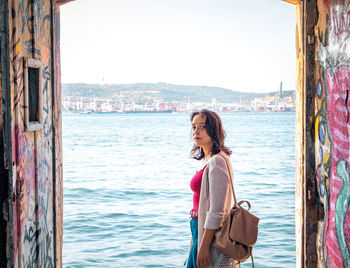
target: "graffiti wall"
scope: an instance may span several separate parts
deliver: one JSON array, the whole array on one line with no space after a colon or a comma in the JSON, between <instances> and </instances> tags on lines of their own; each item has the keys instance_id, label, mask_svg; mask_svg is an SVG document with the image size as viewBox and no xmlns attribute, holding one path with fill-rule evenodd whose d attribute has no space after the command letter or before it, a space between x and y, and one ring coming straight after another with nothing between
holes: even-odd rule
<instances>
[{"instance_id":1,"label":"graffiti wall","mask_svg":"<svg viewBox=\"0 0 350 268\"><path fill-rule=\"evenodd\" d=\"M349 168L350 154L350 27L350 5L349 1L327 0L318 0L319 17L316 29L316 68L315 81L316 85L315 100L315 120L314 127L315 149L316 183L319 202L323 205L324 213L324 220L320 232L320 245L318 254L322 264L328 267L350 267L350 209L349 205L350 197L350 172Z\"/></svg>"},{"instance_id":2,"label":"graffiti wall","mask_svg":"<svg viewBox=\"0 0 350 268\"><path fill-rule=\"evenodd\" d=\"M48 0L8 0L9 26L10 70L11 106L11 112L12 168L12 194L13 204L10 208L10 224L12 228L8 248L10 265L16 267L50 267L57 266L57 256L60 252L61 242L57 242L57 229L61 228L61 216L56 216L57 204L61 204L62 194L56 199L56 187L62 184L62 162L61 141L56 141L61 139L60 102L53 100L60 90L59 64L54 61L59 59L59 49L55 50L59 44L59 34L54 36L53 19L57 17L55 4ZM34 130L29 128L26 116L30 109L39 109L33 114L40 125ZM39 78L28 75L28 62L40 62ZM34 92L38 83L39 94ZM33 83L30 79L37 79ZM59 211L62 215L62 207ZM55 107L59 103L59 108Z\"/></svg>"}]
</instances>

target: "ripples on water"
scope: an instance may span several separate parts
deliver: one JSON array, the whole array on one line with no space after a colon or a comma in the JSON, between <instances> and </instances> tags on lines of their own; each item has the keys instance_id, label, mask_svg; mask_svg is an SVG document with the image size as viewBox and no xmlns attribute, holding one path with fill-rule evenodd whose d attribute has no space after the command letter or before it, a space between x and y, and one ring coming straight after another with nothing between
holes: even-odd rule
<instances>
[{"instance_id":1,"label":"ripples on water","mask_svg":"<svg viewBox=\"0 0 350 268\"><path fill-rule=\"evenodd\" d=\"M63 116L64 198L64 206L63 267L182 267L187 255L190 236L189 225L189 211L192 205L192 194L188 184L198 166L198 161L188 158L191 147L189 114L111 114L97 115L67 114ZM295 267L294 203L295 175L294 140L294 113L233 113L221 115L227 135L226 144L234 151L231 159L235 172L235 189L238 200L248 199L252 205L252 211L260 217L258 241L254 248L254 258L256 267ZM250 267L250 259L241 267Z\"/></svg>"}]
</instances>

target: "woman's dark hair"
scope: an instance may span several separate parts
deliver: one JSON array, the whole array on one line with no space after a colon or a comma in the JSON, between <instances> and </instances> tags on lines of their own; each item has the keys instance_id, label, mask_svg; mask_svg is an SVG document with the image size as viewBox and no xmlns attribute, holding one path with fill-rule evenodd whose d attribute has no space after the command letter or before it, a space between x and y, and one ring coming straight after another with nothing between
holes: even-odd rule
<instances>
[{"instance_id":1,"label":"woman's dark hair","mask_svg":"<svg viewBox=\"0 0 350 268\"><path fill-rule=\"evenodd\" d=\"M217 113L214 112L207 109L202 109L202 110L191 113L191 123L196 115L205 116L206 120L205 122L205 126L207 133L211 138L213 142L212 151L213 156L221 151L225 152L228 156L233 152L229 148L224 145L224 141L226 136L226 134L223 128L221 120ZM191 156L195 159L200 160L204 158L205 154L201 147L194 144L191 152Z\"/></svg>"}]
</instances>

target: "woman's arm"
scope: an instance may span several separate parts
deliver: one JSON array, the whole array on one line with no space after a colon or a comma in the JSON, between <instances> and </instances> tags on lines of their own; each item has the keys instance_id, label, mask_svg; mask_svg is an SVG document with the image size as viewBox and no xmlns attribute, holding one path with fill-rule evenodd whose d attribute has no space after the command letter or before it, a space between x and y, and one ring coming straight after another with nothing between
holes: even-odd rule
<instances>
[{"instance_id":1,"label":"woman's arm","mask_svg":"<svg viewBox=\"0 0 350 268\"><path fill-rule=\"evenodd\" d=\"M210 265L210 246L213 241L214 235L216 231L220 226L221 220L225 213L225 206L230 183L230 178L226 164L225 160L220 156L216 156L210 164L209 177L209 201L210 207L207 213L206 218L204 225L204 230L203 234L199 248L197 259L197 263L198 267L205 267Z\"/></svg>"},{"instance_id":2,"label":"woman's arm","mask_svg":"<svg viewBox=\"0 0 350 268\"><path fill-rule=\"evenodd\" d=\"M230 176L224 158L220 156L216 156L210 164L210 168L208 176L209 184L209 210L207 213L204 225L204 228L209 229L218 229L225 213L225 209L230 185Z\"/></svg>"},{"instance_id":3,"label":"woman's arm","mask_svg":"<svg viewBox=\"0 0 350 268\"><path fill-rule=\"evenodd\" d=\"M203 235L199 249L197 259L197 264L198 268L204 268L210 265L210 246L213 240L216 229L204 229Z\"/></svg>"}]
</instances>

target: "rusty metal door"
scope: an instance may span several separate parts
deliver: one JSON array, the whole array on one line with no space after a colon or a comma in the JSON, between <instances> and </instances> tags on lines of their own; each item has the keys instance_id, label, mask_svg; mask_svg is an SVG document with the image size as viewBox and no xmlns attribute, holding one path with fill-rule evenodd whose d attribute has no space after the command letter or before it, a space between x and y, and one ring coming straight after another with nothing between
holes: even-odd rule
<instances>
[{"instance_id":1,"label":"rusty metal door","mask_svg":"<svg viewBox=\"0 0 350 268\"><path fill-rule=\"evenodd\" d=\"M9 177L8 190L8 215L6 244L7 266L22 267L48 267L61 266L62 230L62 174L60 78L59 35L59 12L55 3L50 0L9 0L2 2L5 34L7 38L2 39L2 48L2 90L4 98L4 140L5 168ZM9 61L6 65L6 51Z\"/></svg>"}]
</instances>

